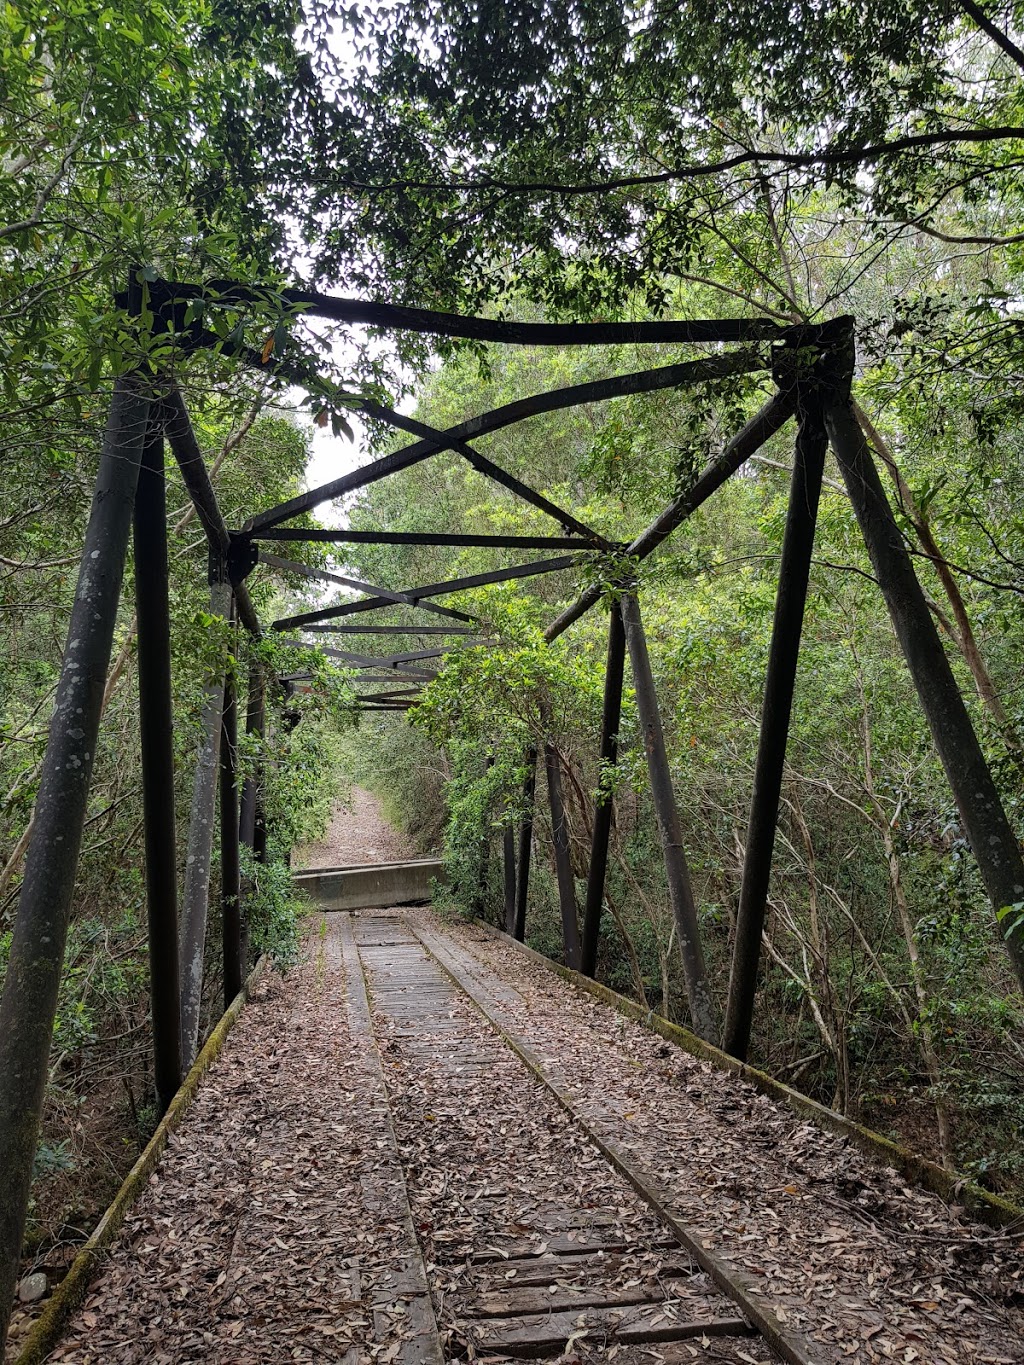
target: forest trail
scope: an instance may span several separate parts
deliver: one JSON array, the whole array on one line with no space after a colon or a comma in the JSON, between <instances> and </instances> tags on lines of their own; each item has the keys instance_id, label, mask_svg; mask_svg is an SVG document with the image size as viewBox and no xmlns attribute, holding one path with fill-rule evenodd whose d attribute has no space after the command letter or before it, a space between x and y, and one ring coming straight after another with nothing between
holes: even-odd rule
<instances>
[{"instance_id":1,"label":"forest trail","mask_svg":"<svg viewBox=\"0 0 1024 1365\"><path fill-rule=\"evenodd\" d=\"M293 865L296 870L330 867L339 867L402 861L420 856L409 839L390 824L384 815L380 799L370 791L353 785L349 797L336 806L324 839L296 850L293 859Z\"/></svg>"},{"instance_id":2,"label":"forest trail","mask_svg":"<svg viewBox=\"0 0 1024 1365\"><path fill-rule=\"evenodd\" d=\"M679 1224L747 1291L752 1308L815 1362L884 1361L1020 1365L1022 1265L1011 1238L959 1222L943 1205L734 1079L672 1047L472 925L446 925L429 909L317 916L297 970L261 982L52 1360L120 1365L300 1361L429 1365L457 1359L680 1364L694 1360L760 1365L779 1359L671 1233ZM655 1191L661 1215L632 1186Z\"/></svg>"}]
</instances>

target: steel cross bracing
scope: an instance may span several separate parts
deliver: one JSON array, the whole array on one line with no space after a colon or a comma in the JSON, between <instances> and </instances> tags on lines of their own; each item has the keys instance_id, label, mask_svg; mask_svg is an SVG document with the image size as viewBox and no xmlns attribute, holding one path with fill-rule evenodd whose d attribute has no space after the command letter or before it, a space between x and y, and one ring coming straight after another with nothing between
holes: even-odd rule
<instances>
[{"instance_id":1,"label":"steel cross bracing","mask_svg":"<svg viewBox=\"0 0 1024 1365\"><path fill-rule=\"evenodd\" d=\"M160 1107L165 1108L198 1048L199 1005L219 787L224 982L233 995L244 971L245 889L239 878L239 844L260 860L267 844L258 772L240 787L234 761L237 703L233 676L214 679L207 688L191 811L185 880L179 906L167 774L173 770L163 442L173 453L209 543L211 612L257 636L263 632L245 583L257 568L320 580L358 595L343 603L272 621L272 633L336 634L450 635L437 649L408 648L374 657L330 647L319 652L358 671L361 682L386 686L358 697L361 710L383 713L408 710L428 681L454 650L498 644L468 606L436 601L488 584L560 572L583 578L585 585L544 631L549 643L603 599L610 571L614 582L600 751L603 764L615 764L625 658L629 657L693 1026L740 1058L747 1050L823 460L832 447L990 897L997 908L1024 900L1024 863L852 406L853 319L793 327L754 319L575 324L515 323L223 281L203 285L147 279L136 270L118 304L187 353L212 347L278 379L326 390L313 372L298 363L217 336L204 322L220 308L261 310L283 322L297 315L502 345L567 346L674 344L718 347L696 358L529 396L440 431L358 393L335 393L340 405L414 436L414 441L344 476L252 516L238 531L227 527L178 386L132 373L116 379L49 741L43 765L0 1013L0 1077L19 1080L0 1087L0 1339L16 1275L91 770L128 542L134 519L141 728L155 1071ZM635 569L758 450L795 417L797 439L748 828L724 1032L716 1019L637 594ZM755 372L770 372L776 392L696 479L628 545L619 545L479 452L474 442L537 414ZM516 536L307 528L286 524L342 496L444 452L450 452L552 521L552 534ZM274 555L261 547L267 543L422 544L563 554L423 586L385 587ZM581 926L567 853L557 748L545 740L542 750L551 806L566 962L594 974L612 813L608 793L598 796ZM505 838L507 927L524 938L538 752L528 757L518 854L511 828ZM247 685L245 729L258 737L267 726L267 684L288 696L308 685L308 671L267 679L255 665ZM432 625L338 622L396 607L434 616ZM1024 946L1009 943L1019 974L1024 975ZM285 706L285 729L300 715ZM601 572L586 569L600 555Z\"/></svg>"}]
</instances>

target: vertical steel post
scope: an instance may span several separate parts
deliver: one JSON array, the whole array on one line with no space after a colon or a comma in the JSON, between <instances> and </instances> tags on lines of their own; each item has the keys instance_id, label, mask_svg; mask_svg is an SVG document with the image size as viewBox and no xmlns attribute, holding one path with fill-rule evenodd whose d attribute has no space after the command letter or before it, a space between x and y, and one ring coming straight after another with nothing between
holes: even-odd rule
<instances>
[{"instance_id":1,"label":"vertical steel post","mask_svg":"<svg viewBox=\"0 0 1024 1365\"><path fill-rule=\"evenodd\" d=\"M708 980L690 878L682 842L682 835L652 671L637 599L632 593L622 593L619 605L630 657L639 717L647 759L650 784L664 855L669 893L683 965L685 985L694 1031L709 1041L717 1040L715 1010Z\"/></svg>"},{"instance_id":2,"label":"vertical steel post","mask_svg":"<svg viewBox=\"0 0 1024 1365\"><path fill-rule=\"evenodd\" d=\"M222 673L206 686L201 725L202 735L196 766L191 803L179 937L179 954L181 987L182 1065L186 1069L190 1068L198 1051L206 933L208 915L219 756L224 704L224 677ZM230 613L231 591L223 565L211 564L210 612L213 616L227 619Z\"/></svg>"},{"instance_id":3,"label":"vertical steel post","mask_svg":"<svg viewBox=\"0 0 1024 1365\"><path fill-rule=\"evenodd\" d=\"M134 511L134 550L142 788L144 822L151 1009L154 1048L154 1079L160 1115L165 1111L181 1083L180 1000L177 934L177 883L170 627L168 588L167 523L163 431L158 425L151 425L143 452Z\"/></svg>"},{"instance_id":4,"label":"vertical steel post","mask_svg":"<svg viewBox=\"0 0 1024 1365\"><path fill-rule=\"evenodd\" d=\"M250 851L254 862L263 862L265 858L265 837L261 848L257 851L257 832L263 821L258 821L262 775L262 766L257 762L243 782L240 802L239 829L240 844ZM254 660L249 669L246 721L246 734L262 741L265 725L265 684L260 666ZM247 877L240 889L241 900L240 947L243 978L248 968L250 957L250 909L252 890L252 881Z\"/></svg>"},{"instance_id":5,"label":"vertical steel post","mask_svg":"<svg viewBox=\"0 0 1024 1365\"><path fill-rule=\"evenodd\" d=\"M260 770L258 764L252 773L245 778L242 788L239 823L241 843L251 850L255 850L256 823ZM265 687L260 667L254 662L249 669L246 721L246 734L262 740L265 727Z\"/></svg>"},{"instance_id":6,"label":"vertical steel post","mask_svg":"<svg viewBox=\"0 0 1024 1365\"><path fill-rule=\"evenodd\" d=\"M124 377L115 382L45 754L0 1009L0 1348L2 1352L14 1297L37 1138L48 1074L49 1055L69 918L109 660L117 614L141 456L149 419L150 401L134 378Z\"/></svg>"},{"instance_id":7,"label":"vertical steel post","mask_svg":"<svg viewBox=\"0 0 1024 1365\"><path fill-rule=\"evenodd\" d=\"M241 933L239 821L239 808L237 778L237 705L235 682L229 672L225 681L219 771L220 805L222 937L224 998L226 1009L241 989L243 976ZM230 614L234 617L233 602Z\"/></svg>"},{"instance_id":8,"label":"vertical steel post","mask_svg":"<svg viewBox=\"0 0 1024 1365\"><path fill-rule=\"evenodd\" d=\"M552 833L562 928L565 966L578 971L580 964L580 949L575 886L561 784L560 764L557 748L550 742L545 742L544 750L552 828Z\"/></svg>"},{"instance_id":9,"label":"vertical steel post","mask_svg":"<svg viewBox=\"0 0 1024 1365\"><path fill-rule=\"evenodd\" d=\"M505 929L508 934L514 934L516 907L516 839L514 827L510 824L506 824L503 829L503 860Z\"/></svg>"},{"instance_id":10,"label":"vertical steel post","mask_svg":"<svg viewBox=\"0 0 1024 1365\"><path fill-rule=\"evenodd\" d=\"M489 808L484 808L483 825L479 850L479 861L474 892L472 910L477 917L482 917L485 909L487 884L490 856L491 834ZM495 757L493 751L485 757L484 779L494 765Z\"/></svg>"},{"instance_id":11,"label":"vertical steel post","mask_svg":"<svg viewBox=\"0 0 1024 1365\"><path fill-rule=\"evenodd\" d=\"M852 347L842 376L845 393L826 408L826 426L877 578L940 758L955 799L987 893L997 913L1006 906L1024 901L1024 860L913 567L849 397L849 380L852 369ZM1024 933L1019 930L1004 941L1018 980L1024 988Z\"/></svg>"},{"instance_id":12,"label":"vertical steel post","mask_svg":"<svg viewBox=\"0 0 1024 1365\"><path fill-rule=\"evenodd\" d=\"M533 833L533 815L536 780L537 749L531 745L527 757L527 776L525 780L523 793L524 809L524 818L520 829L513 936L520 942L525 941L525 933L530 867Z\"/></svg>"},{"instance_id":13,"label":"vertical steel post","mask_svg":"<svg viewBox=\"0 0 1024 1365\"><path fill-rule=\"evenodd\" d=\"M592 833L592 841L585 904L581 956L581 971L591 978L595 976L608 856L609 842L614 806L611 792L601 786L598 791ZM600 748L600 774L603 779L615 765L617 760L625 654L625 637L621 615L616 605L610 612Z\"/></svg>"},{"instance_id":14,"label":"vertical steel post","mask_svg":"<svg viewBox=\"0 0 1024 1365\"><path fill-rule=\"evenodd\" d=\"M780 566L749 818L723 1038L724 1050L745 1061L749 1044L782 781L827 441L821 402L812 395L801 409Z\"/></svg>"}]
</instances>

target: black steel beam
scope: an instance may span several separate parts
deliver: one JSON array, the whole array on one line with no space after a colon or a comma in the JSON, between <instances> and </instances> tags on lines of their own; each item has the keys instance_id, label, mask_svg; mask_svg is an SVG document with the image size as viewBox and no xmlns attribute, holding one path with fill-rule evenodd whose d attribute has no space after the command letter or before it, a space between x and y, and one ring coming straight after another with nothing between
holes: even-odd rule
<instances>
[{"instance_id":1,"label":"black steel beam","mask_svg":"<svg viewBox=\"0 0 1024 1365\"><path fill-rule=\"evenodd\" d=\"M674 530L715 493L772 435L783 427L796 410L795 392L787 390L778 393L750 420L725 448L719 458L707 467L691 488L672 502L622 553L627 558L644 559L656 550ZM603 590L599 583L585 590L574 604L558 615L544 631L544 638L551 642L599 601Z\"/></svg>"},{"instance_id":2,"label":"black steel beam","mask_svg":"<svg viewBox=\"0 0 1024 1365\"><path fill-rule=\"evenodd\" d=\"M134 510L134 553L138 659L138 677L151 1008L154 1054L154 1081L160 1115L164 1113L181 1084L180 1001L177 926L177 884L173 722L164 441L160 425L152 425L143 450Z\"/></svg>"},{"instance_id":3,"label":"black steel beam","mask_svg":"<svg viewBox=\"0 0 1024 1365\"><path fill-rule=\"evenodd\" d=\"M423 694L420 688L408 689L399 689L358 695L357 699L361 702L391 700L406 700L418 698Z\"/></svg>"},{"instance_id":4,"label":"black steel beam","mask_svg":"<svg viewBox=\"0 0 1024 1365\"><path fill-rule=\"evenodd\" d=\"M745 1061L750 1038L778 812L819 501L828 442L820 401L801 412L781 558L743 867L722 1046L735 1057Z\"/></svg>"},{"instance_id":5,"label":"black steel beam","mask_svg":"<svg viewBox=\"0 0 1024 1365\"><path fill-rule=\"evenodd\" d=\"M478 574L404 590L404 596L411 599L415 606L426 605L422 599L449 594L495 583L555 572L575 566L578 562L574 556L565 556L553 559L533 562L524 565ZM363 601L302 614L275 621L271 627L277 631L303 627L309 624L376 609L391 604L386 598L380 596Z\"/></svg>"},{"instance_id":6,"label":"black steel beam","mask_svg":"<svg viewBox=\"0 0 1024 1365\"><path fill-rule=\"evenodd\" d=\"M249 303L263 307L300 309L302 313L352 325L362 325L434 335L527 346L626 345L672 343L755 342L802 335L815 336L823 329L810 325L789 326L760 319L741 319L635 322L566 323L528 323L490 319L356 299L291 288L273 289L237 281L216 279L203 284L158 280L150 288L153 299L168 304L202 297L210 306Z\"/></svg>"},{"instance_id":7,"label":"black steel beam","mask_svg":"<svg viewBox=\"0 0 1024 1365\"><path fill-rule=\"evenodd\" d=\"M439 635L474 636L480 638L480 632L471 627L383 625L311 625L304 628L307 633L362 635L399 635L430 636Z\"/></svg>"},{"instance_id":8,"label":"black steel beam","mask_svg":"<svg viewBox=\"0 0 1024 1365\"><path fill-rule=\"evenodd\" d=\"M186 487L207 537L212 556L227 560L231 547L231 537L222 514L180 390L174 385L162 397L162 407L166 436L178 463ZM257 638L261 635L260 623L244 583L239 581L234 587L239 619L248 631Z\"/></svg>"},{"instance_id":9,"label":"black steel beam","mask_svg":"<svg viewBox=\"0 0 1024 1365\"><path fill-rule=\"evenodd\" d=\"M610 832L614 810L613 795L603 784L617 763L618 737L620 725L625 653L625 638L621 615L615 605L610 612L600 747L600 777L602 782L596 798L584 915L581 955L581 971L591 977L595 977L608 857Z\"/></svg>"},{"instance_id":10,"label":"black steel beam","mask_svg":"<svg viewBox=\"0 0 1024 1365\"><path fill-rule=\"evenodd\" d=\"M323 569L260 551L258 562L279 571L292 573L307 578L341 585L371 595L383 597L394 604L416 606L415 602L406 595L398 592L394 592L366 582Z\"/></svg>"},{"instance_id":11,"label":"black steel beam","mask_svg":"<svg viewBox=\"0 0 1024 1365\"><path fill-rule=\"evenodd\" d=\"M427 424L388 408L374 404L372 415L394 427L435 443L435 450L449 449L466 459L477 472L497 483L515 496L542 511L565 529L588 540L593 548L610 551L613 544L593 529L509 472L480 453L464 439L456 439ZM365 404L366 410L370 411L370 404Z\"/></svg>"},{"instance_id":12,"label":"black steel beam","mask_svg":"<svg viewBox=\"0 0 1024 1365\"><path fill-rule=\"evenodd\" d=\"M149 398L131 377L115 381L58 686L43 763L0 1007L0 1352L14 1301L38 1130L49 1073L50 1051L66 938L112 641L115 627L140 462L149 416Z\"/></svg>"},{"instance_id":13,"label":"black steel beam","mask_svg":"<svg viewBox=\"0 0 1024 1365\"><path fill-rule=\"evenodd\" d=\"M577 550L594 552L598 547L581 537L564 536L496 535L451 533L363 531L271 527L261 531L233 533L257 541L313 543L407 545L467 548Z\"/></svg>"},{"instance_id":14,"label":"black steel beam","mask_svg":"<svg viewBox=\"0 0 1024 1365\"><path fill-rule=\"evenodd\" d=\"M425 659L441 658L452 650L443 648L382 656L367 656L331 647L315 645L308 645L301 641L289 640L281 640L279 643L287 647L299 649L314 649L323 656L344 661L356 668L374 667L389 668L396 668L405 663L411 663Z\"/></svg>"},{"instance_id":15,"label":"black steel beam","mask_svg":"<svg viewBox=\"0 0 1024 1365\"><path fill-rule=\"evenodd\" d=\"M436 672L406 668L396 669L389 673L375 674L361 674L353 680L353 684L382 683L404 682L408 679L416 682L430 681L438 676Z\"/></svg>"},{"instance_id":16,"label":"black steel beam","mask_svg":"<svg viewBox=\"0 0 1024 1365\"><path fill-rule=\"evenodd\" d=\"M996 913L1024 900L1024 864L1018 839L1010 822L961 693L849 397L847 373L845 394L826 410L827 430L883 596L984 884ZM1019 929L1002 937L1019 983L1024 987L1024 933Z\"/></svg>"},{"instance_id":17,"label":"black steel beam","mask_svg":"<svg viewBox=\"0 0 1024 1365\"><path fill-rule=\"evenodd\" d=\"M386 597L381 595L327 609L326 612L309 613L271 623L271 630L280 631L294 628L299 624L304 629L324 615L329 619L336 619L380 608L396 606L393 593ZM478 617L428 600L416 600L398 604L414 609L479 626ZM306 617L313 617L312 622Z\"/></svg>"},{"instance_id":18,"label":"black steel beam","mask_svg":"<svg viewBox=\"0 0 1024 1365\"><path fill-rule=\"evenodd\" d=\"M745 352L729 356L716 356L580 385L568 386L515 401L440 432L393 453L252 518L247 524L249 529L262 531L417 463L456 442L464 441L500 430L530 416L637 393L692 384L765 367L757 353ZM350 396L370 416L383 416L384 410L378 413L374 405Z\"/></svg>"}]
</instances>

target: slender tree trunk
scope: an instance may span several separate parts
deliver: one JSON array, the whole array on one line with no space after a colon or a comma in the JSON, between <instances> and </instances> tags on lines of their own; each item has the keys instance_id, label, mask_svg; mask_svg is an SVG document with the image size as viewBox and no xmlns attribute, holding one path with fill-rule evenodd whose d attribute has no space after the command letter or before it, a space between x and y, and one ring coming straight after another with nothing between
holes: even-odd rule
<instances>
[{"instance_id":1,"label":"slender tree trunk","mask_svg":"<svg viewBox=\"0 0 1024 1365\"><path fill-rule=\"evenodd\" d=\"M520 943L525 941L530 868L533 838L533 817L536 781L537 749L531 746L527 756L527 774L524 785L523 797L525 812L519 836L519 843L513 935Z\"/></svg>"},{"instance_id":2,"label":"slender tree trunk","mask_svg":"<svg viewBox=\"0 0 1024 1365\"><path fill-rule=\"evenodd\" d=\"M989 712L1008 744L1020 756L1022 747L1020 739L1003 705L985 662L975 635L966 604L952 570L940 550L927 516L920 509L898 465L891 449L860 406L855 403L854 410L865 434L891 475L898 493L900 505L912 523L923 551L933 565L950 605L956 629L951 635L971 671L979 698Z\"/></svg>"},{"instance_id":3,"label":"slender tree trunk","mask_svg":"<svg viewBox=\"0 0 1024 1365\"><path fill-rule=\"evenodd\" d=\"M580 947L575 887L569 842L568 827L562 793L559 752L552 742L546 741L544 746L545 768L548 787L552 834L552 844L558 890L565 965L576 971L580 966Z\"/></svg>"},{"instance_id":4,"label":"slender tree trunk","mask_svg":"<svg viewBox=\"0 0 1024 1365\"><path fill-rule=\"evenodd\" d=\"M219 763L222 938L224 1002L226 1010L241 990L244 973L242 942L239 819L239 798L237 776L237 700L234 679L229 677L225 683Z\"/></svg>"}]
</instances>

